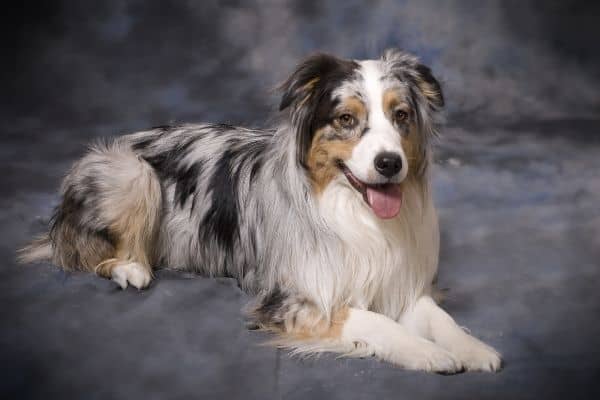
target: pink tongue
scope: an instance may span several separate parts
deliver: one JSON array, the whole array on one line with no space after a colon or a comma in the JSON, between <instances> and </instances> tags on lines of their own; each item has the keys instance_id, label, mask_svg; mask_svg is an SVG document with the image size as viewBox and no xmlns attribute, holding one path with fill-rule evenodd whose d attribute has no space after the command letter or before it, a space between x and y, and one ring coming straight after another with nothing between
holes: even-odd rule
<instances>
[{"instance_id":1,"label":"pink tongue","mask_svg":"<svg viewBox=\"0 0 600 400\"><path fill-rule=\"evenodd\" d=\"M400 185L389 184L382 187L375 188L368 185L366 192L368 203L374 212L379 218L386 219L393 218L399 213L402 203L402 193Z\"/></svg>"}]
</instances>

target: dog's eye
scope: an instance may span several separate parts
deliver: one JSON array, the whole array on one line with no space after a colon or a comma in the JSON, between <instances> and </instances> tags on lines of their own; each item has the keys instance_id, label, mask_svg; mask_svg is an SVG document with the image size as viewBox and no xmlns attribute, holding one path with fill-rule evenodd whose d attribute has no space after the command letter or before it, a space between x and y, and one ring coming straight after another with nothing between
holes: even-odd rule
<instances>
[{"instance_id":1,"label":"dog's eye","mask_svg":"<svg viewBox=\"0 0 600 400\"><path fill-rule=\"evenodd\" d=\"M356 123L356 119L351 115L346 113L341 115L337 118L340 125L345 128L350 128L354 127Z\"/></svg>"},{"instance_id":2,"label":"dog's eye","mask_svg":"<svg viewBox=\"0 0 600 400\"><path fill-rule=\"evenodd\" d=\"M394 119L397 123L401 123L405 122L408 118L408 114L406 111L400 110L396 110L394 113Z\"/></svg>"}]
</instances>

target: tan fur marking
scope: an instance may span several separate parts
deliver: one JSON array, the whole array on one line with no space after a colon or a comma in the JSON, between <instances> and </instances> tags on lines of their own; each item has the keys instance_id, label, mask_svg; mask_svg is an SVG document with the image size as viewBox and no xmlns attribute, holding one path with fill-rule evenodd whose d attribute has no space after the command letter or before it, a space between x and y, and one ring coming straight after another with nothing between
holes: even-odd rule
<instances>
[{"instance_id":1,"label":"tan fur marking","mask_svg":"<svg viewBox=\"0 0 600 400\"><path fill-rule=\"evenodd\" d=\"M413 123L409 128L409 134L401 138L402 147L407 158L408 164L408 178L415 177L421 170L424 160L424 154L422 150L422 145L420 140L419 133Z\"/></svg>"},{"instance_id":2,"label":"tan fur marking","mask_svg":"<svg viewBox=\"0 0 600 400\"><path fill-rule=\"evenodd\" d=\"M116 258L111 258L105 260L101 262L94 268L94 272L98 275L105 278L112 278L112 270L119 264L124 262Z\"/></svg>"},{"instance_id":3,"label":"tan fur marking","mask_svg":"<svg viewBox=\"0 0 600 400\"><path fill-rule=\"evenodd\" d=\"M389 118L393 109L395 108L400 101L398 94L395 90L387 90L383 95L382 104L383 102L383 110L386 115Z\"/></svg>"},{"instance_id":4,"label":"tan fur marking","mask_svg":"<svg viewBox=\"0 0 600 400\"><path fill-rule=\"evenodd\" d=\"M329 321L322 319L315 321L305 321L308 322L317 322L313 325L308 324L300 327L290 334L297 340L320 339L337 339L341 337L343 326L347 318L349 313L347 309L343 309L343 310L333 315L333 318Z\"/></svg>"},{"instance_id":5,"label":"tan fur marking","mask_svg":"<svg viewBox=\"0 0 600 400\"><path fill-rule=\"evenodd\" d=\"M132 195L130 199L123 199L125 201L119 205L115 204L116 209L114 211L118 217L116 218L111 226L111 230L118 238L118 242L116 248L116 257L120 259L131 260L136 261L146 266L150 265L152 261L151 246L155 237L155 214L150 211L145 203L145 199L140 196Z\"/></svg>"},{"instance_id":6,"label":"tan fur marking","mask_svg":"<svg viewBox=\"0 0 600 400\"><path fill-rule=\"evenodd\" d=\"M152 167L141 160L134 154L124 148L110 153L111 161L115 168L115 172L105 184L103 188L105 192L101 204L102 219L108 222L110 235L114 238L115 246L114 251L94 264L94 270L99 275L110 278L112 270L119 264L126 262L136 262L146 267L151 274L151 266L155 258L153 251L159 220L162 195L159 181Z\"/></svg>"},{"instance_id":7,"label":"tan fur marking","mask_svg":"<svg viewBox=\"0 0 600 400\"><path fill-rule=\"evenodd\" d=\"M407 112L409 111L409 107L407 103L403 100L399 92L393 89L389 89L384 92L382 101L383 105L383 110L386 116L391 119L392 117L392 112L397 109L401 109Z\"/></svg>"},{"instance_id":8,"label":"tan fur marking","mask_svg":"<svg viewBox=\"0 0 600 400\"><path fill-rule=\"evenodd\" d=\"M75 229L69 224L65 224L59 231L52 246L61 246L57 249L53 248L52 262L57 265L61 266L67 270L93 271L94 267L103 260L113 255L115 250L113 245L105 240L94 237L90 237L84 240L81 239L82 236L80 231ZM77 253L78 264L69 264L75 252Z\"/></svg>"},{"instance_id":9,"label":"tan fur marking","mask_svg":"<svg viewBox=\"0 0 600 400\"><path fill-rule=\"evenodd\" d=\"M348 317L350 310L346 307L332 313L331 318L327 320L316 308L310 307L306 307L293 313L290 313L291 319L286 320L285 325L284 334L294 340L327 339L336 339L340 337L344 324Z\"/></svg>"},{"instance_id":10,"label":"tan fur marking","mask_svg":"<svg viewBox=\"0 0 600 400\"><path fill-rule=\"evenodd\" d=\"M311 80L303 86L302 86L301 90L306 93L305 97L301 100L297 107L298 108L299 108L303 107L305 103L309 100L312 94L312 90L315 84L319 81L320 77L316 77Z\"/></svg>"},{"instance_id":11,"label":"tan fur marking","mask_svg":"<svg viewBox=\"0 0 600 400\"><path fill-rule=\"evenodd\" d=\"M329 140L324 138L325 134L332 128L328 126L317 131L314 137L308 154L307 163L314 190L318 194L322 193L327 186L340 172L337 162L339 160L346 160L350 158L354 147L358 142L358 138L346 139L348 140L335 139Z\"/></svg>"},{"instance_id":12,"label":"tan fur marking","mask_svg":"<svg viewBox=\"0 0 600 400\"><path fill-rule=\"evenodd\" d=\"M302 86L302 90L307 91L308 91L312 90L315 84L319 82L320 78L318 77L316 77L312 79L304 85Z\"/></svg>"},{"instance_id":13,"label":"tan fur marking","mask_svg":"<svg viewBox=\"0 0 600 400\"><path fill-rule=\"evenodd\" d=\"M408 167L409 178L415 176L421 169L424 154L422 150L422 145L419 133L416 128L414 121L410 120L408 128L408 134L402 136L401 140L402 146L408 161ZM388 89L383 96L383 109L385 114L391 121L394 110L400 109L405 111L410 114L410 110L408 105L402 98L399 92L393 89Z\"/></svg>"},{"instance_id":14,"label":"tan fur marking","mask_svg":"<svg viewBox=\"0 0 600 400\"><path fill-rule=\"evenodd\" d=\"M353 135L349 139L333 138L328 138L327 134L334 134L336 129L343 129L334 121L332 125L325 126L316 131L308 154L307 163L315 192L318 194L322 193L325 188L340 172L337 162L340 160L344 161L350 158L353 150L359 140L358 135ZM366 118L367 112L364 103L359 99L355 97L349 97L342 100L336 111L340 115L346 113L351 114L358 122L358 127Z\"/></svg>"},{"instance_id":15,"label":"tan fur marking","mask_svg":"<svg viewBox=\"0 0 600 400\"><path fill-rule=\"evenodd\" d=\"M349 314L349 308L345 307L338 311L333 313L332 317L329 323L326 327L327 328L323 333L321 337L326 338L336 339L341 337L342 331L345 323L348 318Z\"/></svg>"},{"instance_id":16,"label":"tan fur marking","mask_svg":"<svg viewBox=\"0 0 600 400\"><path fill-rule=\"evenodd\" d=\"M47 235L44 235L37 238L30 244L21 249L17 250L17 261L20 263L29 263L34 262L52 260L52 246L50 241Z\"/></svg>"},{"instance_id":17,"label":"tan fur marking","mask_svg":"<svg viewBox=\"0 0 600 400\"><path fill-rule=\"evenodd\" d=\"M342 100L341 104L339 108L351 112L352 115L360 121L366 118L367 111L365 107L363 102L359 99L355 97L350 97Z\"/></svg>"}]
</instances>

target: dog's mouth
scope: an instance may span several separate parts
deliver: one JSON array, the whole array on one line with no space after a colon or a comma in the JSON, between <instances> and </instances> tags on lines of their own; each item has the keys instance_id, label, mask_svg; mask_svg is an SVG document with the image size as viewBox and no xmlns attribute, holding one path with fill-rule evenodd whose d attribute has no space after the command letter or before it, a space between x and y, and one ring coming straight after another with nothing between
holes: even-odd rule
<instances>
[{"instance_id":1,"label":"dog's mouth","mask_svg":"<svg viewBox=\"0 0 600 400\"><path fill-rule=\"evenodd\" d=\"M400 184L395 183L373 184L368 184L358 179L343 162L339 162L339 166L347 179L353 188L362 194L364 200L378 217L382 219L388 219L393 218L398 215L402 204L402 189Z\"/></svg>"}]
</instances>

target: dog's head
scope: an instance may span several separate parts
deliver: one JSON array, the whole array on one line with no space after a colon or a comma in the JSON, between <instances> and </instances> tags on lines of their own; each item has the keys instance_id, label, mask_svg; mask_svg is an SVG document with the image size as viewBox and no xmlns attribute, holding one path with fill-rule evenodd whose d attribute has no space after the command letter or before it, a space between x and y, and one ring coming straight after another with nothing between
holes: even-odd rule
<instances>
[{"instance_id":1,"label":"dog's head","mask_svg":"<svg viewBox=\"0 0 600 400\"><path fill-rule=\"evenodd\" d=\"M395 50L387 50L380 60L350 61L323 54L314 55L302 62L284 84L280 110L287 110L297 135L298 162L307 170L316 193L322 193L342 173L346 178L342 184L349 184L357 191L380 218L392 218L398 214L402 201L402 182L409 178L420 178L425 174L429 159L429 137L434 134L436 115L445 104L440 86L428 67L421 65L414 56Z\"/></svg>"}]
</instances>

